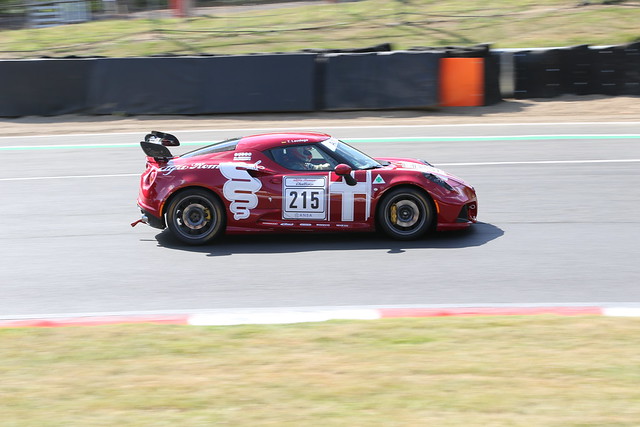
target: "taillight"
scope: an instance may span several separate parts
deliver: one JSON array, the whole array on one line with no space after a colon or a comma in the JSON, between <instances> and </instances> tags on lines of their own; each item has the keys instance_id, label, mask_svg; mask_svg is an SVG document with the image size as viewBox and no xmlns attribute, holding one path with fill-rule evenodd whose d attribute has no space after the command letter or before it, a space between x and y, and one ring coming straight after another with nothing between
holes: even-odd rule
<instances>
[{"instance_id":1,"label":"taillight","mask_svg":"<svg viewBox=\"0 0 640 427\"><path fill-rule=\"evenodd\" d=\"M157 176L157 168L147 165L147 169L143 175L142 183L144 187L150 187L154 183Z\"/></svg>"}]
</instances>

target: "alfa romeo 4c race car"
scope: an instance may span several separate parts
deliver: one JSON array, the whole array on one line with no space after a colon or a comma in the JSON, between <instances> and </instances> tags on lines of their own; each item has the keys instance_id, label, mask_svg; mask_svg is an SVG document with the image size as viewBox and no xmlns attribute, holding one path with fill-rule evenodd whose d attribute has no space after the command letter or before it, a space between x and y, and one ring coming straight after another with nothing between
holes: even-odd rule
<instances>
[{"instance_id":1,"label":"alfa romeo 4c race car","mask_svg":"<svg viewBox=\"0 0 640 427\"><path fill-rule=\"evenodd\" d=\"M180 145L178 139L170 134L153 131L140 144L147 157L146 169L141 176L138 203L143 217L131 225L142 222L159 229L168 228L181 241L194 245L209 243L224 233L315 231L366 231L381 230L392 238L404 240L417 239L430 230L455 230L465 228L476 222L477 200L474 188L462 180L421 160L404 158L372 158L330 135L319 133L273 133L248 136L215 143L178 156L173 156L167 147Z\"/></svg>"}]
</instances>

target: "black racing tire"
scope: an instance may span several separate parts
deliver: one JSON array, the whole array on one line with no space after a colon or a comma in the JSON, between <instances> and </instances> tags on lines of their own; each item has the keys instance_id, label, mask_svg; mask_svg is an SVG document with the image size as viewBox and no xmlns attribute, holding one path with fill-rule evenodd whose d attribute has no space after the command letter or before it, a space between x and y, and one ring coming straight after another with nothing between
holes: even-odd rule
<instances>
[{"instance_id":1,"label":"black racing tire","mask_svg":"<svg viewBox=\"0 0 640 427\"><path fill-rule=\"evenodd\" d=\"M224 232L226 223L226 216L223 204L215 195L202 189L193 188L184 190L175 195L170 202L166 211L167 217L167 226L174 235L183 242L192 245L203 245L211 242Z\"/></svg>"},{"instance_id":2,"label":"black racing tire","mask_svg":"<svg viewBox=\"0 0 640 427\"><path fill-rule=\"evenodd\" d=\"M433 203L428 195L418 189L410 188L398 188L384 195L377 208L377 221L380 229L390 237L399 240L414 240L420 238L428 231L432 230L436 219L436 212Z\"/></svg>"}]
</instances>

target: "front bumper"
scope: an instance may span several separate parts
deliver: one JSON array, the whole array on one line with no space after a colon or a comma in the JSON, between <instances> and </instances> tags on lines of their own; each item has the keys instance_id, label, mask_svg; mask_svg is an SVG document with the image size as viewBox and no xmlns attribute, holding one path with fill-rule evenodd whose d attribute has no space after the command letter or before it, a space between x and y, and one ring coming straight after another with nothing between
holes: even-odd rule
<instances>
[{"instance_id":1,"label":"front bumper","mask_svg":"<svg viewBox=\"0 0 640 427\"><path fill-rule=\"evenodd\" d=\"M469 227L473 224L477 222L477 202L472 202L465 205L461 208L459 213L457 217L454 221L439 221L436 228L437 231L443 231L458 230L465 229Z\"/></svg>"},{"instance_id":2,"label":"front bumper","mask_svg":"<svg viewBox=\"0 0 640 427\"><path fill-rule=\"evenodd\" d=\"M436 202L438 213L437 231L454 230L458 230L467 228L477 222L478 208L477 196L473 188L465 186L461 186L456 188L459 195L457 202L463 203L446 203L442 201Z\"/></svg>"}]
</instances>

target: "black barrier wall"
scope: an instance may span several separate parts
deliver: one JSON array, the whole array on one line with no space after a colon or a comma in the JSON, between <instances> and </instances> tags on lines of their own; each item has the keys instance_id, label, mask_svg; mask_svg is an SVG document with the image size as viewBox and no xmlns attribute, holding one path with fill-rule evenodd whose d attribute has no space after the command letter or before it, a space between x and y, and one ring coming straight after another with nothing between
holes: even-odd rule
<instances>
[{"instance_id":1,"label":"black barrier wall","mask_svg":"<svg viewBox=\"0 0 640 427\"><path fill-rule=\"evenodd\" d=\"M640 42L617 47L616 49L624 51L622 53L626 65L623 71L623 94L630 95L640 95Z\"/></svg>"},{"instance_id":2,"label":"black barrier wall","mask_svg":"<svg viewBox=\"0 0 640 427\"><path fill-rule=\"evenodd\" d=\"M439 60L443 54L439 52L414 52L397 51L393 52L328 54L320 60L321 78L319 108L325 110L390 109L434 107L438 105L438 74Z\"/></svg>"},{"instance_id":3,"label":"black barrier wall","mask_svg":"<svg viewBox=\"0 0 640 427\"><path fill-rule=\"evenodd\" d=\"M30 115L58 115L85 112L87 105L87 96L94 60L88 59L46 59L42 60L8 61L0 61L0 116L11 117Z\"/></svg>"},{"instance_id":4,"label":"black barrier wall","mask_svg":"<svg viewBox=\"0 0 640 427\"><path fill-rule=\"evenodd\" d=\"M515 84L514 96L517 98L534 98L539 97L546 98L558 96L565 92L561 61L561 53L557 50L546 50L544 51L532 51L518 52L514 54Z\"/></svg>"},{"instance_id":5,"label":"black barrier wall","mask_svg":"<svg viewBox=\"0 0 640 427\"><path fill-rule=\"evenodd\" d=\"M95 61L90 82L90 88L86 110L92 114L108 114L115 113L134 114L196 114L203 110L203 101L200 86L203 83L200 70L200 58L152 58L118 58L116 59L101 59Z\"/></svg>"},{"instance_id":6,"label":"black barrier wall","mask_svg":"<svg viewBox=\"0 0 640 427\"><path fill-rule=\"evenodd\" d=\"M490 50L488 45L440 48L416 48L409 51L392 51L390 45L342 52L325 51L227 56L125 58L85 58L26 60L0 60L0 117L14 117L32 115L48 116L66 114L193 114L284 112L302 112L326 110L399 109L434 107L439 105L439 62L442 57L480 57L485 59L484 86L485 106L501 101L500 82L501 70L508 69L509 93L518 98L547 98L568 94L640 95L640 42L625 45L595 48L584 45L564 48L527 50L508 52L508 61L503 61L506 52Z\"/></svg>"},{"instance_id":7,"label":"black barrier wall","mask_svg":"<svg viewBox=\"0 0 640 427\"><path fill-rule=\"evenodd\" d=\"M204 113L276 112L297 112L314 111L316 106L315 82L316 78L316 54L306 53L293 54L259 55L216 57L206 63L204 69L204 82L201 87L204 97Z\"/></svg>"},{"instance_id":8,"label":"black barrier wall","mask_svg":"<svg viewBox=\"0 0 640 427\"><path fill-rule=\"evenodd\" d=\"M586 45L544 50L527 50L514 53L514 74L515 86L514 97L519 98L548 98L568 94L587 95L591 94L618 95L640 95L640 42L626 45L606 47L590 47Z\"/></svg>"},{"instance_id":9,"label":"black barrier wall","mask_svg":"<svg viewBox=\"0 0 640 427\"><path fill-rule=\"evenodd\" d=\"M114 112L121 112L129 114L193 114L294 111L313 111L315 107L314 80L316 54L249 55L188 58L140 58L106 59L97 61L92 78L88 110L94 114L108 114Z\"/></svg>"},{"instance_id":10,"label":"black barrier wall","mask_svg":"<svg viewBox=\"0 0 640 427\"><path fill-rule=\"evenodd\" d=\"M200 57L68 59L20 61L0 61L0 116L13 117L28 115L55 115L75 113L94 114L207 114L211 113L313 111L316 107L316 54L308 53Z\"/></svg>"}]
</instances>

